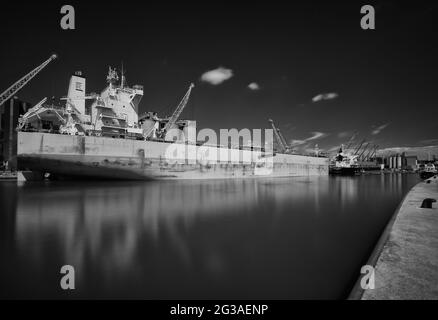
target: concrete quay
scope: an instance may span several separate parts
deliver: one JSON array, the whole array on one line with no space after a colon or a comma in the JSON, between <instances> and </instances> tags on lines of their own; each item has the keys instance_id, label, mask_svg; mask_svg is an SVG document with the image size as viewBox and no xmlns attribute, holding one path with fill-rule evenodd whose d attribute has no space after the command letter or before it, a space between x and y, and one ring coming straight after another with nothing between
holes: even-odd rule
<instances>
[{"instance_id":1,"label":"concrete quay","mask_svg":"<svg viewBox=\"0 0 438 320\"><path fill-rule=\"evenodd\" d=\"M435 176L418 184L411 189L402 202L375 249L368 263L375 266L375 284L374 289L362 290L358 284L350 295L350 299L375 300L385 300L389 299L404 300L433 300L438 299L438 202L429 203L430 208L421 208L423 200L427 198L438 199L438 178Z\"/></svg>"}]
</instances>

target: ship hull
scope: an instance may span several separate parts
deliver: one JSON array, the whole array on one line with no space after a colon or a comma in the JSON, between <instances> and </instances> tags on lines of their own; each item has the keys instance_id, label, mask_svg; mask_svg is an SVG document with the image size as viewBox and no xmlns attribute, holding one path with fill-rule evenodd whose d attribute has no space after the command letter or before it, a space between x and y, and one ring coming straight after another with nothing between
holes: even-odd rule
<instances>
[{"instance_id":1,"label":"ship hull","mask_svg":"<svg viewBox=\"0 0 438 320\"><path fill-rule=\"evenodd\" d=\"M329 172L332 175L355 176L353 175L359 174L359 168L355 167L330 167Z\"/></svg>"},{"instance_id":2,"label":"ship hull","mask_svg":"<svg viewBox=\"0 0 438 320\"><path fill-rule=\"evenodd\" d=\"M419 174L420 178L423 180L424 180L428 179L438 174L438 172L425 171L421 171Z\"/></svg>"},{"instance_id":3,"label":"ship hull","mask_svg":"<svg viewBox=\"0 0 438 320\"><path fill-rule=\"evenodd\" d=\"M161 179L209 179L271 177L306 176L328 175L328 159L319 157L279 154L270 157L261 152L234 149L210 147L203 147L201 156L199 146L152 141L146 141L85 136L76 136L30 132L18 132L18 166L20 170L41 173L49 173L53 176L71 178L92 178L134 180ZM179 153L185 149L185 157L169 159L169 148L174 149L172 154ZM224 155L228 156L227 161L223 161Z\"/></svg>"}]
</instances>

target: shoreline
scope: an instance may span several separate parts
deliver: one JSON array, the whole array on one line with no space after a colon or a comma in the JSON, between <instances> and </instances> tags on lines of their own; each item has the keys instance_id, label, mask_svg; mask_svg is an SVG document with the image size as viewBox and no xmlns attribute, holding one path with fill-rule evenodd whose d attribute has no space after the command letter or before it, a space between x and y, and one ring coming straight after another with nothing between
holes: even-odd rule
<instances>
[{"instance_id":1,"label":"shoreline","mask_svg":"<svg viewBox=\"0 0 438 320\"><path fill-rule=\"evenodd\" d=\"M356 282L348 297L349 300L375 300L398 299L438 299L438 232L438 208L437 203L433 203L432 208L420 208L423 199L428 198L438 199L438 178L436 176L418 183L410 189L398 206L379 239L366 264L375 267L375 289L363 290L360 285L361 274Z\"/></svg>"}]
</instances>

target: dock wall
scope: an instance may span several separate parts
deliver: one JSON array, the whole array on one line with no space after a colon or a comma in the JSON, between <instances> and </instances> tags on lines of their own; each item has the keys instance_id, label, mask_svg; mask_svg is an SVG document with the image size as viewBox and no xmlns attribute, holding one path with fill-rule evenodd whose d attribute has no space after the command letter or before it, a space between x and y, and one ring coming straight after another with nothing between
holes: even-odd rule
<instances>
[{"instance_id":1,"label":"dock wall","mask_svg":"<svg viewBox=\"0 0 438 320\"><path fill-rule=\"evenodd\" d=\"M374 267L374 289L362 289L360 283L360 276L348 299L359 300L399 300L438 299L438 207L436 201L431 208L421 208L422 204L425 198L438 200L438 180L436 176L419 183L410 190L396 211L381 237L367 263Z\"/></svg>"}]
</instances>

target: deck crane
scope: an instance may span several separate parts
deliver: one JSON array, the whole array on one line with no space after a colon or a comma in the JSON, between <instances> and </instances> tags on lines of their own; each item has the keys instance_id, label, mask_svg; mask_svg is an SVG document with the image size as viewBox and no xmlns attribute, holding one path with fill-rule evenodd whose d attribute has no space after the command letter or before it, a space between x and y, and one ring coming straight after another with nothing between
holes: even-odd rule
<instances>
[{"instance_id":1,"label":"deck crane","mask_svg":"<svg viewBox=\"0 0 438 320\"><path fill-rule=\"evenodd\" d=\"M3 92L0 96L0 106L19 91L21 89L34 77L48 65L49 63L57 58L57 54L53 54L45 61L40 65L31 71L16 82Z\"/></svg>"},{"instance_id":2,"label":"deck crane","mask_svg":"<svg viewBox=\"0 0 438 320\"><path fill-rule=\"evenodd\" d=\"M290 149L290 148L281 132L279 128L277 128L277 131L279 136L282 141L284 146L285 146L286 150L284 151L287 153L289 153Z\"/></svg>"},{"instance_id":3,"label":"deck crane","mask_svg":"<svg viewBox=\"0 0 438 320\"><path fill-rule=\"evenodd\" d=\"M40 114L44 113L45 112L50 112L54 114L63 125L67 122L57 109L50 106L45 105L46 100L47 102L47 97L46 97L43 99L34 106L28 110L25 114L19 117L18 122L18 128L19 130L23 129L32 117L36 117L40 118Z\"/></svg>"},{"instance_id":4,"label":"deck crane","mask_svg":"<svg viewBox=\"0 0 438 320\"><path fill-rule=\"evenodd\" d=\"M271 123L271 126L273 130L277 143L281 150L278 151L282 152L288 152L289 150L289 148L285 140L280 131L275 125L272 119L267 120Z\"/></svg>"},{"instance_id":5,"label":"deck crane","mask_svg":"<svg viewBox=\"0 0 438 320\"><path fill-rule=\"evenodd\" d=\"M161 139L165 137L167 131L176 123L188 102L191 92L195 84L191 83L189 87L189 88L184 96L164 127L159 133L158 131L158 135ZM146 138L152 133L155 128L153 125L148 131L144 133L144 137L146 137Z\"/></svg>"}]
</instances>

